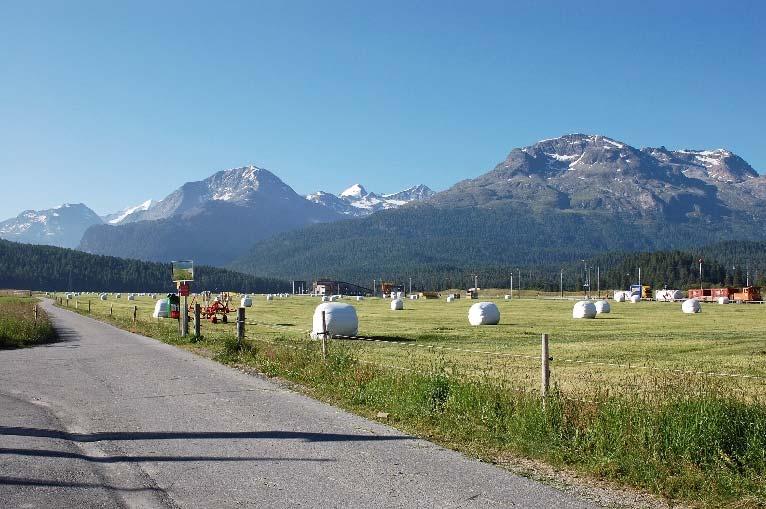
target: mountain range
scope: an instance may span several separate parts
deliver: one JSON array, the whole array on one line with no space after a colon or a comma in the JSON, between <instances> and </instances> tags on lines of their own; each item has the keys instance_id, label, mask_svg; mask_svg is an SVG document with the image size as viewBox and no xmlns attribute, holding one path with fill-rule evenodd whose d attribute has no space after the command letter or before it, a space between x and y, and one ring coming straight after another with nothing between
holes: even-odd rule
<instances>
[{"instance_id":1,"label":"mountain range","mask_svg":"<svg viewBox=\"0 0 766 509\"><path fill-rule=\"evenodd\" d=\"M328 275L360 279L377 272L400 273L418 266L423 270L452 270L513 264L559 264L609 250L647 250L687 247L731 239L764 240L766 179L729 149L671 150L664 147L637 148L603 135L571 134L514 149L489 172L460 182L438 194L422 184L391 195L370 192L357 183L336 195L322 191L302 197L270 171L252 165L220 171L201 181L185 183L162 200L150 201L101 217L81 203L43 211L25 211L16 218L0 223L0 237L23 242L74 246L92 253L159 261L186 259L282 278Z\"/></svg>"},{"instance_id":2,"label":"mountain range","mask_svg":"<svg viewBox=\"0 0 766 509\"><path fill-rule=\"evenodd\" d=\"M370 275L387 277L416 272L438 278L487 267L540 266L555 267L604 252L691 248L724 240L764 240L765 232L766 179L739 157L727 150L669 150L663 147L638 149L601 135L570 134L513 150L494 169L476 178L465 180L421 203L346 222L315 226L278 235L258 243L230 266L239 270L277 277L329 276L366 283Z\"/></svg>"}]
</instances>

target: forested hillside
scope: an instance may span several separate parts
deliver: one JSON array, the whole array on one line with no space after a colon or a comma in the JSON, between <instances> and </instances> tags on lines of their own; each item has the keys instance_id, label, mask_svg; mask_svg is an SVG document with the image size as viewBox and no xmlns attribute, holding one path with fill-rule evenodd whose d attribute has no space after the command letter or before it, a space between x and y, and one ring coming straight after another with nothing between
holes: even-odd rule
<instances>
[{"instance_id":1,"label":"forested hillside","mask_svg":"<svg viewBox=\"0 0 766 509\"><path fill-rule=\"evenodd\" d=\"M171 272L169 264L147 262L105 256L93 255L74 250L48 246L21 244L0 239L0 288L11 288L59 291L110 291L163 292L172 290ZM254 293L288 291L288 284L281 280L257 277L214 267L200 266L195 268L194 289L225 290L234 290Z\"/></svg>"},{"instance_id":2,"label":"forested hillside","mask_svg":"<svg viewBox=\"0 0 766 509\"><path fill-rule=\"evenodd\" d=\"M460 287L471 285L470 273L483 273L483 286L509 286L510 270L522 269L522 284L559 288L559 269L566 268L565 277L570 287L577 287L579 260L591 260L604 252L627 253L666 250L687 250L729 238L752 238L756 232L741 228L733 221L725 228L709 223L670 223L623 221L610 215L591 211L586 214L554 211L539 213L509 205L491 208L439 208L423 204L390 211L380 212L366 218L319 225L279 235L257 244L247 255L231 265L234 270L287 279L336 278L370 286L373 278L404 280L412 276L417 287L429 288ZM737 254L736 247L720 247L723 265L730 266L728 259ZM602 263L604 268L615 267L628 255L612 255ZM683 269L679 269L677 284L689 280ZM701 256L715 259L713 246L711 253L700 251Z\"/></svg>"}]
</instances>

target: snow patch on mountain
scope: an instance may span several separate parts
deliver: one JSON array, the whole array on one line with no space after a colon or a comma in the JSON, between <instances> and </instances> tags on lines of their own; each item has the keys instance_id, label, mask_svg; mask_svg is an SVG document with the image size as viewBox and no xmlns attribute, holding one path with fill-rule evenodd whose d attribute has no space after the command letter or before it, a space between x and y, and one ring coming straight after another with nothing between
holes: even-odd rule
<instances>
[{"instance_id":1,"label":"snow patch on mountain","mask_svg":"<svg viewBox=\"0 0 766 509\"><path fill-rule=\"evenodd\" d=\"M146 211L156 203L154 200L150 199L138 205L132 206L115 213L104 216L102 218L107 224L119 224L126 220L130 215L139 212Z\"/></svg>"}]
</instances>

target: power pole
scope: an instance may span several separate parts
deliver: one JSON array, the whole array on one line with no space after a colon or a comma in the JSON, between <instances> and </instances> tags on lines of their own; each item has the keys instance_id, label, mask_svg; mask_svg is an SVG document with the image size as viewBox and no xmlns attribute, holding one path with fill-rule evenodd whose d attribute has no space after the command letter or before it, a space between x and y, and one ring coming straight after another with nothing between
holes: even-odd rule
<instances>
[{"instance_id":1,"label":"power pole","mask_svg":"<svg viewBox=\"0 0 766 509\"><path fill-rule=\"evenodd\" d=\"M560 296L563 300L564 295L563 288L563 269L561 269L560 274Z\"/></svg>"}]
</instances>

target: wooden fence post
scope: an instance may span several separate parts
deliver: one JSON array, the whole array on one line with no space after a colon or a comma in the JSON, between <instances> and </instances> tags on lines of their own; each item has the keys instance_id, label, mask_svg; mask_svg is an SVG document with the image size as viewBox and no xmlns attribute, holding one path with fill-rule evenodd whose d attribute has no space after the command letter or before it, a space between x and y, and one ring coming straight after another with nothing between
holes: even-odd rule
<instances>
[{"instance_id":1,"label":"wooden fence post","mask_svg":"<svg viewBox=\"0 0 766 509\"><path fill-rule=\"evenodd\" d=\"M133 324L135 325L137 321L137 305L134 305L133 312Z\"/></svg>"},{"instance_id":2,"label":"wooden fence post","mask_svg":"<svg viewBox=\"0 0 766 509\"><path fill-rule=\"evenodd\" d=\"M75 303L75 309L79 309L79 300L76 300Z\"/></svg>"},{"instance_id":3,"label":"wooden fence post","mask_svg":"<svg viewBox=\"0 0 766 509\"><path fill-rule=\"evenodd\" d=\"M109 315L111 319L113 316L113 304L110 304L110 311Z\"/></svg>"},{"instance_id":4,"label":"wooden fence post","mask_svg":"<svg viewBox=\"0 0 766 509\"><path fill-rule=\"evenodd\" d=\"M325 361L327 357L327 349L328 331L326 321L326 311L322 310L322 328L323 332L322 337L322 356Z\"/></svg>"},{"instance_id":5,"label":"wooden fence post","mask_svg":"<svg viewBox=\"0 0 766 509\"><path fill-rule=\"evenodd\" d=\"M38 318L38 307L36 304L34 307L34 321L37 322Z\"/></svg>"},{"instance_id":6,"label":"wooden fence post","mask_svg":"<svg viewBox=\"0 0 766 509\"><path fill-rule=\"evenodd\" d=\"M196 338L200 338L201 334L200 327L201 329L200 322L201 307L199 303L195 303L194 313L195 325L195 336Z\"/></svg>"},{"instance_id":7,"label":"wooden fence post","mask_svg":"<svg viewBox=\"0 0 766 509\"><path fill-rule=\"evenodd\" d=\"M550 384L550 371L549 340L549 335L546 333L542 334L541 353L541 395L543 399L543 403L545 406L545 400L548 395Z\"/></svg>"},{"instance_id":8,"label":"wooden fence post","mask_svg":"<svg viewBox=\"0 0 766 509\"><path fill-rule=\"evenodd\" d=\"M237 311L237 322L236 327L237 331L238 347L241 348L242 342L244 338L245 334L245 307L239 307Z\"/></svg>"},{"instance_id":9,"label":"wooden fence post","mask_svg":"<svg viewBox=\"0 0 766 509\"><path fill-rule=\"evenodd\" d=\"M88 312L90 315L91 311L91 302L92 301L88 300Z\"/></svg>"}]
</instances>

